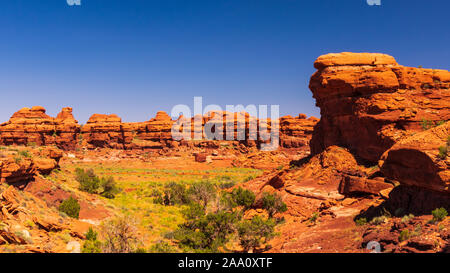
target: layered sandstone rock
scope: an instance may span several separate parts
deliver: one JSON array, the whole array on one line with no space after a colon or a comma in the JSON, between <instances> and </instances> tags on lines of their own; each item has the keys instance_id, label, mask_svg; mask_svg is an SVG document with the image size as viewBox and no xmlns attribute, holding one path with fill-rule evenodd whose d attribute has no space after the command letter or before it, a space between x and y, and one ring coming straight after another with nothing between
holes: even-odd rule
<instances>
[{"instance_id":1,"label":"layered sandstone rock","mask_svg":"<svg viewBox=\"0 0 450 273\"><path fill-rule=\"evenodd\" d=\"M132 138L131 131L128 127L123 125L121 118L114 114L109 115L101 114L93 114L89 119L85 125L81 129L83 144L88 145L88 148L95 148L97 147L106 148L125 149L125 143L131 143Z\"/></svg>"},{"instance_id":2,"label":"layered sandstone rock","mask_svg":"<svg viewBox=\"0 0 450 273\"><path fill-rule=\"evenodd\" d=\"M307 118L305 114L300 114L296 117L289 116L285 116L280 118L280 146L287 148L299 148L303 147L308 146L315 126L320 119L313 117Z\"/></svg>"},{"instance_id":3,"label":"layered sandstone rock","mask_svg":"<svg viewBox=\"0 0 450 273\"><path fill-rule=\"evenodd\" d=\"M0 183L9 183L9 184L21 182L27 182L33 179L37 174L48 174L53 170L59 167L58 164L59 160L62 156L62 151L52 147L48 147L37 151L24 151L14 152L7 155L3 155L0 159Z\"/></svg>"},{"instance_id":4,"label":"layered sandstone rock","mask_svg":"<svg viewBox=\"0 0 450 273\"><path fill-rule=\"evenodd\" d=\"M82 129L82 137L85 144L90 148L134 149L144 149L161 148L166 145L171 138L171 129L173 122L171 118L164 112L158 112L156 117L146 122L127 123L123 123L120 117L114 114L110 115L95 114L91 116L86 125Z\"/></svg>"},{"instance_id":5,"label":"layered sandstone rock","mask_svg":"<svg viewBox=\"0 0 450 273\"><path fill-rule=\"evenodd\" d=\"M46 110L40 106L35 106L31 108L24 108L13 114L9 121L0 125L0 145L56 145L60 148L65 149L74 149L77 144L77 139L80 129L78 122L73 117L71 107L63 108L56 118L51 117L46 114Z\"/></svg>"},{"instance_id":6,"label":"layered sandstone rock","mask_svg":"<svg viewBox=\"0 0 450 273\"><path fill-rule=\"evenodd\" d=\"M450 172L449 168L450 164L450 159L447 155L447 150L450 151L449 143L450 129L450 122L444 124L417 134L399 141L383 154L379 163L383 174L388 178L396 180L405 185L416 186L422 188L445 193L450 194ZM442 151L440 153L440 146Z\"/></svg>"},{"instance_id":7,"label":"layered sandstone rock","mask_svg":"<svg viewBox=\"0 0 450 273\"><path fill-rule=\"evenodd\" d=\"M408 67L398 65L393 57L382 54L358 53L342 53L325 55L318 58L314 65L318 70L311 78L310 87L316 100L316 104L321 110L321 119L315 129L310 144L312 153L317 154L332 145L347 147L360 158L375 163L383 153L398 141L444 121L450 120L450 72L443 70L424 69Z\"/></svg>"},{"instance_id":8,"label":"layered sandstone rock","mask_svg":"<svg viewBox=\"0 0 450 273\"><path fill-rule=\"evenodd\" d=\"M219 140L233 140L238 141L248 147L258 147L263 143L271 143L271 131L272 121L261 122L256 118L244 112L236 113L230 113L223 111L212 111L203 116L188 118L181 116L175 121L166 113L161 111L157 113L156 117L146 122L123 123L117 115L106 115L94 114L82 129L83 144L90 148L137 149L160 149L166 147L178 147L179 144L197 146L207 146L213 148L219 148L212 142ZM308 118L301 114L295 118L287 116L280 119L280 143L282 147L291 148L307 147L314 126L318 120L313 117ZM175 136L171 135L174 130Z\"/></svg>"}]
</instances>

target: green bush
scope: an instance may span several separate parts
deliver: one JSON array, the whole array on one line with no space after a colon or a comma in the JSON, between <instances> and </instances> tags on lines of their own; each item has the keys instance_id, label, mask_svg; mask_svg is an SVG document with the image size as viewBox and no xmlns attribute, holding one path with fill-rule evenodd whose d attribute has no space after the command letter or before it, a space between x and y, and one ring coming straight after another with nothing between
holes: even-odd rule
<instances>
[{"instance_id":1,"label":"green bush","mask_svg":"<svg viewBox=\"0 0 450 273\"><path fill-rule=\"evenodd\" d=\"M235 227L241 218L241 216L239 212L220 210L216 212L206 214L202 205L197 203L192 203L189 207L183 211L186 221L172 234L182 248L195 251L196 252L216 252L230 240L229 235L235 232L236 227Z\"/></svg>"},{"instance_id":2,"label":"green bush","mask_svg":"<svg viewBox=\"0 0 450 273\"><path fill-rule=\"evenodd\" d=\"M100 193L103 196L110 199L114 198L116 194L120 192L120 190L117 185L113 177L103 177L101 178L96 175L92 169L83 170L85 169L76 168L75 173L76 177L75 178L79 183L79 189L86 192L94 194Z\"/></svg>"},{"instance_id":3,"label":"green bush","mask_svg":"<svg viewBox=\"0 0 450 273\"><path fill-rule=\"evenodd\" d=\"M365 218L359 218L355 220L356 225L359 226L363 226L367 224L367 219Z\"/></svg>"},{"instance_id":4,"label":"green bush","mask_svg":"<svg viewBox=\"0 0 450 273\"><path fill-rule=\"evenodd\" d=\"M18 152L19 156L27 158L31 158L32 157L30 153L29 152L25 150L22 150Z\"/></svg>"},{"instance_id":5,"label":"green bush","mask_svg":"<svg viewBox=\"0 0 450 273\"><path fill-rule=\"evenodd\" d=\"M192 200L203 205L203 208L207 209L206 208L209 202L209 201L213 200L216 196L216 189L214 185L209 182L199 182L194 184L189 188L188 193Z\"/></svg>"},{"instance_id":6,"label":"green bush","mask_svg":"<svg viewBox=\"0 0 450 273\"><path fill-rule=\"evenodd\" d=\"M262 244L266 243L275 236L274 229L276 222L272 219L265 220L257 215L250 220L245 220L240 223L238 227L238 232L240 244L246 253L247 252L260 248Z\"/></svg>"},{"instance_id":7,"label":"green bush","mask_svg":"<svg viewBox=\"0 0 450 273\"><path fill-rule=\"evenodd\" d=\"M97 240L97 234L98 236L97 232L92 229L92 227L89 227L89 229L87 233L85 234L86 240L90 240L94 241Z\"/></svg>"},{"instance_id":8,"label":"green bush","mask_svg":"<svg viewBox=\"0 0 450 273\"><path fill-rule=\"evenodd\" d=\"M379 225L383 223L387 220L387 217L385 216L381 216L377 217L374 217L371 221L370 223L375 225Z\"/></svg>"},{"instance_id":9,"label":"green bush","mask_svg":"<svg viewBox=\"0 0 450 273\"><path fill-rule=\"evenodd\" d=\"M78 219L79 218L80 206L77 200L71 196L70 197L62 202L59 207L59 211L63 212L70 217Z\"/></svg>"},{"instance_id":10,"label":"green bush","mask_svg":"<svg viewBox=\"0 0 450 273\"><path fill-rule=\"evenodd\" d=\"M110 199L113 199L117 193L121 192L120 191L113 177L109 176L111 177L103 178L102 178L100 183L103 189L103 192L100 194L103 196Z\"/></svg>"},{"instance_id":11,"label":"green bush","mask_svg":"<svg viewBox=\"0 0 450 273\"><path fill-rule=\"evenodd\" d=\"M183 184L179 184L174 182L172 182L165 186L164 193L161 197L164 205L174 205L178 204L179 205L188 204L190 201L186 188ZM157 200L158 202L162 200Z\"/></svg>"},{"instance_id":12,"label":"green bush","mask_svg":"<svg viewBox=\"0 0 450 273\"><path fill-rule=\"evenodd\" d=\"M231 194L233 200L238 206L242 206L246 210L250 209L252 206L255 200L255 194L252 192L242 188L240 187L233 190Z\"/></svg>"},{"instance_id":13,"label":"green bush","mask_svg":"<svg viewBox=\"0 0 450 273\"><path fill-rule=\"evenodd\" d=\"M271 219L275 213L288 211L287 210L287 206L282 200L280 196L276 194L271 194L266 192L264 193L263 194L262 201L262 205L263 209L267 210L268 214Z\"/></svg>"},{"instance_id":14,"label":"green bush","mask_svg":"<svg viewBox=\"0 0 450 273\"><path fill-rule=\"evenodd\" d=\"M315 212L311 215L311 216L308 221L313 224L315 224L317 220L319 217L319 213Z\"/></svg>"},{"instance_id":15,"label":"green bush","mask_svg":"<svg viewBox=\"0 0 450 273\"><path fill-rule=\"evenodd\" d=\"M412 214L408 214L410 215L406 215L402 217L401 222L404 223L409 223L414 217L414 215Z\"/></svg>"},{"instance_id":16,"label":"green bush","mask_svg":"<svg viewBox=\"0 0 450 273\"><path fill-rule=\"evenodd\" d=\"M166 242L159 242L153 245L152 245L149 251L151 253L176 253L178 252L175 247Z\"/></svg>"},{"instance_id":17,"label":"green bush","mask_svg":"<svg viewBox=\"0 0 450 273\"><path fill-rule=\"evenodd\" d=\"M438 157L443 160L445 160L447 158L448 148L447 146L440 146L439 148L439 152Z\"/></svg>"},{"instance_id":18,"label":"green bush","mask_svg":"<svg viewBox=\"0 0 450 273\"><path fill-rule=\"evenodd\" d=\"M92 229L92 227L90 227L88 231L85 235L86 239L82 247L82 253L101 253L101 243L98 239L97 241L97 232Z\"/></svg>"},{"instance_id":19,"label":"green bush","mask_svg":"<svg viewBox=\"0 0 450 273\"><path fill-rule=\"evenodd\" d=\"M410 237L410 233L408 229L404 229L406 230L402 230L399 236L399 241L402 242L409 239Z\"/></svg>"},{"instance_id":20,"label":"green bush","mask_svg":"<svg viewBox=\"0 0 450 273\"><path fill-rule=\"evenodd\" d=\"M92 169L85 170L78 168L75 171L76 175L76 179L79 183L79 189L86 192L91 193L97 193L97 192L100 187L101 182L99 177L96 175Z\"/></svg>"},{"instance_id":21,"label":"green bush","mask_svg":"<svg viewBox=\"0 0 450 273\"><path fill-rule=\"evenodd\" d=\"M444 208L438 208L432 211L433 218L432 221L435 222L439 222L443 220L447 217L448 213L446 209Z\"/></svg>"},{"instance_id":22,"label":"green bush","mask_svg":"<svg viewBox=\"0 0 450 273\"><path fill-rule=\"evenodd\" d=\"M433 124L433 122L429 120L423 119L422 118L421 125L423 130L427 130L431 128L432 128Z\"/></svg>"}]
</instances>

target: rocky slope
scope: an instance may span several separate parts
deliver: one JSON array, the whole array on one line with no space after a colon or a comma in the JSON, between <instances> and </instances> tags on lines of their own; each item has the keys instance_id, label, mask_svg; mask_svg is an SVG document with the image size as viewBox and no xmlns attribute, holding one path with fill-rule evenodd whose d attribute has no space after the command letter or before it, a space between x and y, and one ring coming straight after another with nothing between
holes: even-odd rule
<instances>
[{"instance_id":1,"label":"rocky slope","mask_svg":"<svg viewBox=\"0 0 450 273\"><path fill-rule=\"evenodd\" d=\"M49 199L39 195L42 190L36 185L51 182L46 180L41 176L48 174L59 167L58 163L63 155L62 151L52 147L45 148L7 149L1 151L0 164L0 252L65 252L78 251L88 225L72 218L62 217L56 208L62 200L58 203L48 206ZM49 193L58 191L56 186L52 185L48 190ZM68 198L70 194L60 189ZM67 248L70 244L77 249Z\"/></svg>"},{"instance_id":2,"label":"rocky slope","mask_svg":"<svg viewBox=\"0 0 450 273\"><path fill-rule=\"evenodd\" d=\"M281 170L272 172L247 183L245 187L254 191L260 196L265 192L277 192L289 208L285 214L287 224L281 228L282 236L274 240L274 252L341 252L347 249L364 252L369 241L379 241L384 252L433 252L448 251L449 239L448 235L449 221L444 221L439 224L430 223L431 211L442 207L450 211L449 172L448 154L450 143L449 119L450 115L450 72L441 70L410 68L398 65L393 57L382 54L350 53L321 55L314 64L318 71L311 77L310 88L321 111L321 119L314 129L310 144L312 155L291 163ZM360 220L361 228L355 224L354 220Z\"/></svg>"}]
</instances>

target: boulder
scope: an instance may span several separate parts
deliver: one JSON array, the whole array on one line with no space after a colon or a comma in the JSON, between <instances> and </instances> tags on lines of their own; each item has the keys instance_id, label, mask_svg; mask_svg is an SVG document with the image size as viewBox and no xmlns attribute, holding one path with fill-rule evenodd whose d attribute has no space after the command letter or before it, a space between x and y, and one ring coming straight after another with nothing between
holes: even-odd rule
<instances>
[{"instance_id":1,"label":"boulder","mask_svg":"<svg viewBox=\"0 0 450 273\"><path fill-rule=\"evenodd\" d=\"M439 148L447 150L449 144L450 128L450 122L414 135L399 141L383 154L379 163L381 172L388 178L409 186L415 186L426 189L450 194L449 185L450 187L450 160L446 152L440 155Z\"/></svg>"}]
</instances>

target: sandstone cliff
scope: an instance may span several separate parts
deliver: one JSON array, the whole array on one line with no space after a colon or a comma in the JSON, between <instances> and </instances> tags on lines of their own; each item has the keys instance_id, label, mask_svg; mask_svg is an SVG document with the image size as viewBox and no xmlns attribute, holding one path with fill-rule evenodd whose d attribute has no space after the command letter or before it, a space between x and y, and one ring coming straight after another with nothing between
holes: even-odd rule
<instances>
[{"instance_id":1,"label":"sandstone cliff","mask_svg":"<svg viewBox=\"0 0 450 273\"><path fill-rule=\"evenodd\" d=\"M314 131L310 146L313 154L318 154L327 147L333 145L347 147L360 158L373 163L377 162L381 155L398 141L437 124L450 120L450 72L442 70L414 68L398 65L393 57L382 54L356 53L326 54L318 58L313 66L319 70L311 77L310 88L316 101L316 105L321 108L321 119Z\"/></svg>"},{"instance_id":2,"label":"sandstone cliff","mask_svg":"<svg viewBox=\"0 0 450 273\"><path fill-rule=\"evenodd\" d=\"M31 108L24 108L13 114L9 121L0 125L0 145L55 145L63 149L74 149L77 143L77 137L80 131L80 126L74 118L72 114L72 108L63 108L56 118L48 116L44 107L36 106Z\"/></svg>"}]
</instances>

